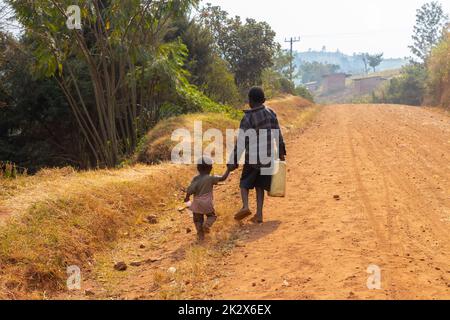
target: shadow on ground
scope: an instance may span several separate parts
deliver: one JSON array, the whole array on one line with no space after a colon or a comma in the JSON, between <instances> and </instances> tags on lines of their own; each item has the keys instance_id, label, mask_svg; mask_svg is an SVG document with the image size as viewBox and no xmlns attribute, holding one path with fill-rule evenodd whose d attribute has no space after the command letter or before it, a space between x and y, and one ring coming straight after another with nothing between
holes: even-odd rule
<instances>
[{"instance_id":1,"label":"shadow on ground","mask_svg":"<svg viewBox=\"0 0 450 320\"><path fill-rule=\"evenodd\" d=\"M247 239L244 240L244 242L249 243L254 242L266 237L271 234L275 232L280 226L283 223L280 221L269 221L260 225L254 224L244 226L246 227L244 228L250 232Z\"/></svg>"}]
</instances>

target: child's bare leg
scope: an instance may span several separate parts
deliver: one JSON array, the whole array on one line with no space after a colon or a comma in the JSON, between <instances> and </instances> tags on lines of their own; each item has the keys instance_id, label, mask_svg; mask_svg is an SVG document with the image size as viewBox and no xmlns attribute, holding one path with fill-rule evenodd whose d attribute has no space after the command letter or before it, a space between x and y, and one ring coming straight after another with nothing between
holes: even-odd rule
<instances>
[{"instance_id":1,"label":"child's bare leg","mask_svg":"<svg viewBox=\"0 0 450 320\"><path fill-rule=\"evenodd\" d=\"M241 188L241 195L243 204L243 208L235 215L235 218L237 221L241 221L251 215L251 212L249 208L249 190L247 189Z\"/></svg>"},{"instance_id":2,"label":"child's bare leg","mask_svg":"<svg viewBox=\"0 0 450 320\"><path fill-rule=\"evenodd\" d=\"M211 228L212 228L217 219L217 217L215 213L214 213L207 215L207 219L204 225L204 231L205 233L209 233Z\"/></svg>"},{"instance_id":3,"label":"child's bare leg","mask_svg":"<svg viewBox=\"0 0 450 320\"><path fill-rule=\"evenodd\" d=\"M205 215L201 214L194 213L194 224L196 228L199 240L204 240L204 216Z\"/></svg>"},{"instance_id":4,"label":"child's bare leg","mask_svg":"<svg viewBox=\"0 0 450 320\"><path fill-rule=\"evenodd\" d=\"M243 209L245 210L249 210L249 190L247 189L241 188L241 196L243 204Z\"/></svg>"},{"instance_id":5,"label":"child's bare leg","mask_svg":"<svg viewBox=\"0 0 450 320\"><path fill-rule=\"evenodd\" d=\"M263 212L265 196L265 192L263 188L256 188L257 200L257 212L256 217L259 223L263 221Z\"/></svg>"}]
</instances>

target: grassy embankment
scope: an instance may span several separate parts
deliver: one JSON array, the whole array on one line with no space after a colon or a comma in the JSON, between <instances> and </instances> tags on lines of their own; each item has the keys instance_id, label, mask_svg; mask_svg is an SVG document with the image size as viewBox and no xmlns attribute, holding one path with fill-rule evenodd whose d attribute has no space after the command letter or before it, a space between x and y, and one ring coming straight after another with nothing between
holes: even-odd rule
<instances>
[{"instance_id":1,"label":"grassy embankment","mask_svg":"<svg viewBox=\"0 0 450 320\"><path fill-rule=\"evenodd\" d=\"M160 250L180 233L180 228L171 231L171 224L176 224L177 209L183 196L183 188L195 173L191 166L178 166L164 163L159 165L149 166L139 164L121 169L78 172L68 169L44 170L32 177L20 177L14 180L0 179L0 298L46 298L65 290L66 266L77 265L87 272L88 276L102 274L102 264L113 250L128 240L133 241L144 232L154 233L155 242L147 248L147 255ZM222 114L197 114L184 116L162 122L148 134L145 144L141 146L139 158L148 162L166 160L173 144L170 140L173 129L181 127L192 128L193 120L204 120L204 129L211 127L222 129L238 126L238 121ZM272 101L268 104L277 111L285 129L292 130L303 127L318 110L300 98L288 97ZM218 242L224 242L229 238L233 225L232 219L224 219L213 238ZM197 264L189 266L190 277L197 278L201 275L205 266ZM149 225L146 219L151 214L159 222L155 225ZM155 283L164 283L164 276L155 273ZM195 249L186 256L194 256L203 251ZM223 209L230 210L229 206L219 205ZM106 268L112 269L110 264Z\"/></svg>"}]
</instances>

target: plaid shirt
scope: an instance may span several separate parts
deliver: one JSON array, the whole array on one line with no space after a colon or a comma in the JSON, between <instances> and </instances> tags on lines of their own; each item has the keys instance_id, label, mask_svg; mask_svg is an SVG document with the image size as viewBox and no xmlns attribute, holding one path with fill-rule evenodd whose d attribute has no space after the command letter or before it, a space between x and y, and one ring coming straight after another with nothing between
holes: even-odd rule
<instances>
[{"instance_id":1,"label":"plaid shirt","mask_svg":"<svg viewBox=\"0 0 450 320\"><path fill-rule=\"evenodd\" d=\"M260 143L265 143L267 143L267 152L263 151L262 156L273 158L272 152L273 140L275 140L275 145L276 145L280 156L286 156L286 149L284 140L277 117L276 113L263 105L263 106L253 109L245 111L245 115L240 124L240 134L238 138L238 141L245 139L245 163L253 165L257 167L263 167L269 164L265 163L261 163L260 154ZM242 133L246 133L250 130L255 130L258 138L257 147L258 156L257 159L257 163L250 163L250 139L242 137ZM238 164L238 162L241 157L244 150L239 150L237 145L236 145L231 159L234 159L234 164ZM260 138L260 130L267 130L267 141L264 142L264 139ZM277 130L279 134L279 140L272 136L272 130ZM241 155L237 153L241 151Z\"/></svg>"}]
</instances>

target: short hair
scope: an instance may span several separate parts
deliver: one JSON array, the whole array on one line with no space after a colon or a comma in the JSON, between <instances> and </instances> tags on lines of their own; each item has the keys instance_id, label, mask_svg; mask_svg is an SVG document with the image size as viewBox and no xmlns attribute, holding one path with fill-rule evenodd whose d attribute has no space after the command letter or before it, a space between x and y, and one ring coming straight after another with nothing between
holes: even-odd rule
<instances>
[{"instance_id":1,"label":"short hair","mask_svg":"<svg viewBox=\"0 0 450 320\"><path fill-rule=\"evenodd\" d=\"M211 172L213 168L213 160L210 158L205 156L197 160L197 169L199 173L211 173Z\"/></svg>"},{"instance_id":2,"label":"short hair","mask_svg":"<svg viewBox=\"0 0 450 320\"><path fill-rule=\"evenodd\" d=\"M265 94L263 89L260 87L255 87L251 88L248 95L250 103L251 102L264 104L266 101Z\"/></svg>"}]
</instances>

